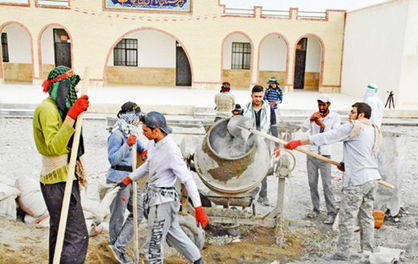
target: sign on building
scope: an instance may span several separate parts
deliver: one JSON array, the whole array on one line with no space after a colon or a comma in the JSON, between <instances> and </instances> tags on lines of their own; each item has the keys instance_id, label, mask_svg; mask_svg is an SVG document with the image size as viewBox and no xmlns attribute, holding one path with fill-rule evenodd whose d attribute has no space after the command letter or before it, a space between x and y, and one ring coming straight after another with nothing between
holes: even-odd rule
<instances>
[{"instance_id":1,"label":"sign on building","mask_svg":"<svg viewBox=\"0 0 418 264\"><path fill-rule=\"evenodd\" d=\"M105 0L105 8L110 9L120 9L131 10L152 11L163 11L190 12L191 8L191 0Z\"/></svg>"}]
</instances>

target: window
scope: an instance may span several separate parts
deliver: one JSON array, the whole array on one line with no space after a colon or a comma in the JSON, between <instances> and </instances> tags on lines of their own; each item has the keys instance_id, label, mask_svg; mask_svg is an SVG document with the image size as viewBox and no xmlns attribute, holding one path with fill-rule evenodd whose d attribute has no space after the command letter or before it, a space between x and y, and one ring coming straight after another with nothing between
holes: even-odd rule
<instances>
[{"instance_id":1,"label":"window","mask_svg":"<svg viewBox=\"0 0 418 264\"><path fill-rule=\"evenodd\" d=\"M37 2L39 6L45 6L62 7L69 7L69 1L67 0L38 0Z\"/></svg>"},{"instance_id":2,"label":"window","mask_svg":"<svg viewBox=\"0 0 418 264\"><path fill-rule=\"evenodd\" d=\"M232 54L231 69L250 69L251 57L251 48L250 43L243 43L233 42L232 45Z\"/></svg>"},{"instance_id":3,"label":"window","mask_svg":"<svg viewBox=\"0 0 418 264\"><path fill-rule=\"evenodd\" d=\"M116 46L114 49L114 66L137 66L138 64L137 47L137 39L122 39Z\"/></svg>"},{"instance_id":4,"label":"window","mask_svg":"<svg viewBox=\"0 0 418 264\"><path fill-rule=\"evenodd\" d=\"M10 4L23 5L27 5L29 4L28 0L0 0L0 4Z\"/></svg>"},{"instance_id":5,"label":"window","mask_svg":"<svg viewBox=\"0 0 418 264\"><path fill-rule=\"evenodd\" d=\"M9 62L8 44L7 41L7 35L6 33L2 33L1 36L1 40L2 56L2 61L5 62Z\"/></svg>"}]
</instances>

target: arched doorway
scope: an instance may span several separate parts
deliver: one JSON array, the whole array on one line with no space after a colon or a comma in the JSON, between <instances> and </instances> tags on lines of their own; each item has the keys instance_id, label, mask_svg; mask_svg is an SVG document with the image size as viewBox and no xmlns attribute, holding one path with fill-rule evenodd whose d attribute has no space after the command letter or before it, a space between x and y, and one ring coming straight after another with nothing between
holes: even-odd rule
<instances>
[{"instance_id":1,"label":"arched doorway","mask_svg":"<svg viewBox=\"0 0 418 264\"><path fill-rule=\"evenodd\" d=\"M41 31L38 40L41 53L39 57L40 63L39 61L42 76L40 76L44 79L46 78L51 70L57 66L63 65L72 68L73 64L72 57L72 40L71 36L66 28L58 24L53 24L44 27Z\"/></svg>"},{"instance_id":2,"label":"arched doorway","mask_svg":"<svg viewBox=\"0 0 418 264\"><path fill-rule=\"evenodd\" d=\"M32 38L27 28L21 24L13 21L12 23L8 23L0 27L1 43L1 51L0 72L5 82L32 82L33 76L33 65L32 42Z\"/></svg>"},{"instance_id":3,"label":"arched doorway","mask_svg":"<svg viewBox=\"0 0 418 264\"><path fill-rule=\"evenodd\" d=\"M153 28L144 28L128 32L117 40L109 52L104 73L105 84L122 85L155 86L171 87L176 86L191 86L192 80L192 71L190 59L185 49L179 40L170 34Z\"/></svg>"},{"instance_id":4,"label":"arched doorway","mask_svg":"<svg viewBox=\"0 0 418 264\"><path fill-rule=\"evenodd\" d=\"M224 39L222 49L222 82L226 81L230 83L233 88L244 88L248 89L250 85L252 68L253 54L253 47L251 39L248 36L241 32L232 32Z\"/></svg>"},{"instance_id":5,"label":"arched doorway","mask_svg":"<svg viewBox=\"0 0 418 264\"><path fill-rule=\"evenodd\" d=\"M322 41L315 36L310 35L306 35L299 39L296 45L295 59L294 78L294 89L314 90L318 90L321 84L322 63L323 57L323 48Z\"/></svg>"},{"instance_id":6,"label":"arched doorway","mask_svg":"<svg viewBox=\"0 0 418 264\"><path fill-rule=\"evenodd\" d=\"M286 74L288 60L287 56L288 52L288 42L282 35L275 33L265 36L261 42L259 49L259 74L258 83L266 88L268 80L272 77L276 77L281 87L283 88L287 82L286 83L287 72Z\"/></svg>"}]
</instances>

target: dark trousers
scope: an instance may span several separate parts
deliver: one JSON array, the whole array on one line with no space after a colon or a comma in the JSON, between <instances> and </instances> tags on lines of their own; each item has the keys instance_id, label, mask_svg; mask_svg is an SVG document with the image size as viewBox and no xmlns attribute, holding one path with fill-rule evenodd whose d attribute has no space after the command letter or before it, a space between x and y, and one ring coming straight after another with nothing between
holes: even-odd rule
<instances>
[{"instance_id":1,"label":"dark trousers","mask_svg":"<svg viewBox=\"0 0 418 264\"><path fill-rule=\"evenodd\" d=\"M67 221L64 240L63 249L61 255L61 264L80 264L84 263L86 257L88 245L88 233L83 212L81 206L80 193L78 181L74 181L73 184ZM62 205L63 198L65 190L65 182L52 184L41 184L41 189L50 217L49 251L49 263L52 264L54 256L55 246L57 238L58 229Z\"/></svg>"}]
</instances>

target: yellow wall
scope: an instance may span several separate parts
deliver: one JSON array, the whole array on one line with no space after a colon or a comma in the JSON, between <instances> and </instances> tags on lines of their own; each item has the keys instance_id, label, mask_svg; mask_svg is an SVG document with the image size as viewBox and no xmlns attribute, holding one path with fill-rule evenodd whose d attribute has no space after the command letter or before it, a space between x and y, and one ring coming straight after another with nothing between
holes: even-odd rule
<instances>
[{"instance_id":1,"label":"yellow wall","mask_svg":"<svg viewBox=\"0 0 418 264\"><path fill-rule=\"evenodd\" d=\"M176 69L170 68L144 68L136 67L114 66L109 66L106 77L106 82L110 84L146 85L153 86L176 86Z\"/></svg>"},{"instance_id":2,"label":"yellow wall","mask_svg":"<svg viewBox=\"0 0 418 264\"><path fill-rule=\"evenodd\" d=\"M5 81L16 82L32 82L32 64L14 63L3 63L3 68L5 77Z\"/></svg>"},{"instance_id":3,"label":"yellow wall","mask_svg":"<svg viewBox=\"0 0 418 264\"><path fill-rule=\"evenodd\" d=\"M334 86L339 87L341 78L340 74L341 68L345 11L327 11L327 20L310 20L298 18L297 10L291 10L291 18L262 18L260 8L255 8L255 17L238 17L224 16L223 7L218 4L219 0L194 0L192 6L192 14L124 12L103 11L103 0L91 0L87 1L71 1L71 9L36 8L33 0L30 7L21 7L0 5L0 25L5 26L8 22L16 21L22 24L28 29L32 39L34 70L33 79L40 83L45 76L41 76L43 70L39 65L39 53L38 40L41 30L46 26L53 23L58 23L65 27L70 35L73 47L73 68L78 74L83 74L88 66L89 79L93 79L95 84L103 85L107 57L113 46L121 37L129 32L142 29L155 29L169 34L178 39L189 56L192 69L192 88L218 89L219 85L223 80L222 67L222 44L224 39L233 32L242 32L248 36L253 46L252 63L252 71L250 75L250 84L259 83L258 62L259 47L263 38L272 33L280 33L288 42L287 84L282 85L288 90L293 90L293 77L295 46L301 36L314 35L321 39L325 48L322 78L324 87ZM76 12L76 9L86 10L87 14ZM112 14L112 18L107 17Z\"/></svg>"},{"instance_id":4,"label":"yellow wall","mask_svg":"<svg viewBox=\"0 0 418 264\"><path fill-rule=\"evenodd\" d=\"M249 85L250 87L250 82L251 74L250 70L239 70L233 69L235 70L223 70L222 81L224 82L228 82L230 83L232 88L244 88L248 89Z\"/></svg>"},{"instance_id":5,"label":"yellow wall","mask_svg":"<svg viewBox=\"0 0 418 264\"><path fill-rule=\"evenodd\" d=\"M285 86L285 82L286 72L276 71L260 71L259 76L259 84L263 86L264 87L268 87L268 86L267 82L269 81L271 77L276 77L280 85L280 87L284 87Z\"/></svg>"}]
</instances>

